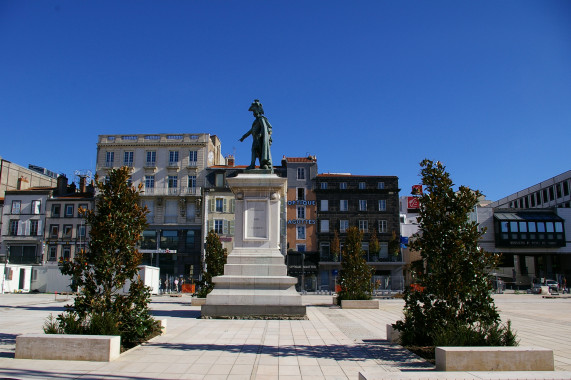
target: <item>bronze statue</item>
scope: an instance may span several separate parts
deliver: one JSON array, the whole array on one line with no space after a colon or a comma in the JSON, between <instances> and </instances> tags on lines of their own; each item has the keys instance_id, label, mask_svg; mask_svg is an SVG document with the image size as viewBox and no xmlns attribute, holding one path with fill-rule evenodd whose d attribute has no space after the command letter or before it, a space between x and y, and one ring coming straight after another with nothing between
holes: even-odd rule
<instances>
[{"instance_id":1,"label":"bronze statue","mask_svg":"<svg viewBox=\"0 0 571 380\"><path fill-rule=\"evenodd\" d=\"M273 173L272 159L271 156L270 147L272 143L272 127L266 117L262 115L264 114L262 104L256 98L248 110L253 112L255 119L250 130L240 138L241 142L251 134L253 139L251 153L252 151L251 165L246 169L255 169L256 158L259 158L260 168L269 170Z\"/></svg>"}]
</instances>

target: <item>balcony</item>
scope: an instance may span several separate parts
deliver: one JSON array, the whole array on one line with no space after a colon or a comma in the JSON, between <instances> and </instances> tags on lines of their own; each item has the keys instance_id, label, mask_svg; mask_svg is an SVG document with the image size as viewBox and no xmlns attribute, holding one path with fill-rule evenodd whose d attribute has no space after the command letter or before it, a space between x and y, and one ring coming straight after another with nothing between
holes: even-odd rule
<instances>
[{"instance_id":1,"label":"balcony","mask_svg":"<svg viewBox=\"0 0 571 380\"><path fill-rule=\"evenodd\" d=\"M396 263L401 263L403 259L402 254L396 255L381 256L377 254L372 254L370 253L365 255L365 260L366 258L367 263L371 264ZM341 262L341 254L336 255L329 253L321 253L319 261L324 262Z\"/></svg>"},{"instance_id":2,"label":"balcony","mask_svg":"<svg viewBox=\"0 0 571 380\"><path fill-rule=\"evenodd\" d=\"M179 168L179 161L169 161L168 164L168 168Z\"/></svg>"},{"instance_id":3,"label":"balcony","mask_svg":"<svg viewBox=\"0 0 571 380\"><path fill-rule=\"evenodd\" d=\"M199 196L201 193L201 187L175 187L171 188L167 187L157 187L149 188L143 187L141 195L144 196Z\"/></svg>"},{"instance_id":4,"label":"balcony","mask_svg":"<svg viewBox=\"0 0 571 380\"><path fill-rule=\"evenodd\" d=\"M113 168L114 164L111 160L111 163L110 161L106 161L104 164L104 167L107 168Z\"/></svg>"},{"instance_id":5,"label":"balcony","mask_svg":"<svg viewBox=\"0 0 571 380\"><path fill-rule=\"evenodd\" d=\"M187 168L197 168L197 161L189 161L187 164Z\"/></svg>"},{"instance_id":6,"label":"balcony","mask_svg":"<svg viewBox=\"0 0 571 380\"><path fill-rule=\"evenodd\" d=\"M147 161L145 164L145 168L156 168L156 162L154 161Z\"/></svg>"}]
</instances>

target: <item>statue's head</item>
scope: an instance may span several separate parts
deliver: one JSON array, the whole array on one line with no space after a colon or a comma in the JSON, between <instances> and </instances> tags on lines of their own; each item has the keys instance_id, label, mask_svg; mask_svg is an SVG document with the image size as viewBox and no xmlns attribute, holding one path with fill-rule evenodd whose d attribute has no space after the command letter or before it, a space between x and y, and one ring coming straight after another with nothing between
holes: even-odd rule
<instances>
[{"instance_id":1,"label":"statue's head","mask_svg":"<svg viewBox=\"0 0 571 380\"><path fill-rule=\"evenodd\" d=\"M262 105L259 101L258 99L255 99L253 103L251 105L249 109L249 111L251 111L253 112L255 116L263 115L264 113Z\"/></svg>"}]
</instances>

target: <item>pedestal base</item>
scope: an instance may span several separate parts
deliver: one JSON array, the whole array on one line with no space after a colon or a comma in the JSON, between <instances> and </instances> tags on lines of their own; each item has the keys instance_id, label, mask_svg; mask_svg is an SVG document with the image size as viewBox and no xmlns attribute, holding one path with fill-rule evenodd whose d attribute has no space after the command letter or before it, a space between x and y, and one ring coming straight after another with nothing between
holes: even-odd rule
<instances>
[{"instance_id":1,"label":"pedestal base","mask_svg":"<svg viewBox=\"0 0 571 380\"><path fill-rule=\"evenodd\" d=\"M306 306L276 305L203 305L201 309L202 318L237 319L307 319L306 314Z\"/></svg>"}]
</instances>

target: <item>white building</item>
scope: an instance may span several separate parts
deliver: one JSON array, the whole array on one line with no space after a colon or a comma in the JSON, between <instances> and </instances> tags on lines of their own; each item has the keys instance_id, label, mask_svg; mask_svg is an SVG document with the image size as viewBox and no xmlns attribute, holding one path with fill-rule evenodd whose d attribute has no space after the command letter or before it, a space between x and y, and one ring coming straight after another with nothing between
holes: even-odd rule
<instances>
[{"instance_id":1,"label":"white building","mask_svg":"<svg viewBox=\"0 0 571 380\"><path fill-rule=\"evenodd\" d=\"M143 234L141 248L145 254L143 263L160 267L161 276L189 278L191 271L196 279L200 271L202 245L204 205L202 201L206 167L223 163L220 140L215 136L207 134L186 134L177 134L100 135L97 147L97 156L96 171L100 178L105 178L111 169L127 166L132 168L131 180L134 186L142 185L142 203L149 209L148 220L149 226Z\"/></svg>"}]
</instances>

